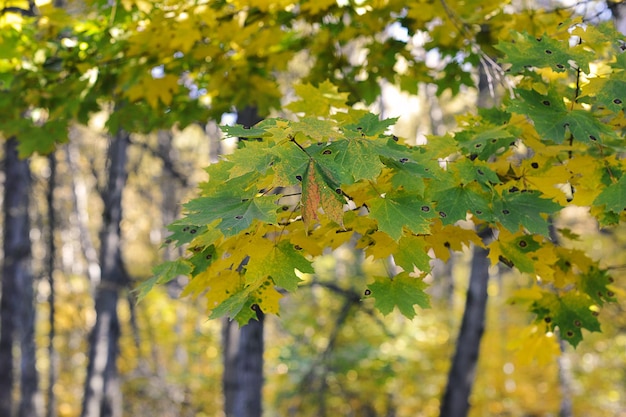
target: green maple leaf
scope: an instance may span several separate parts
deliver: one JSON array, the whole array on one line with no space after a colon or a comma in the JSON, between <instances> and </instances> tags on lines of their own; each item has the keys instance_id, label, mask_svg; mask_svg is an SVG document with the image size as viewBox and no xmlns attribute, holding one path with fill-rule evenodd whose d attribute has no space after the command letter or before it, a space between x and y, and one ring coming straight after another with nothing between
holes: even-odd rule
<instances>
[{"instance_id":1,"label":"green maple leaf","mask_svg":"<svg viewBox=\"0 0 626 417\"><path fill-rule=\"evenodd\" d=\"M601 88L596 94L596 101L616 113L625 109L626 103L626 80L610 78L612 79L604 79L596 80L596 83L601 84ZM623 73L619 74L623 77Z\"/></svg>"},{"instance_id":2,"label":"green maple leaf","mask_svg":"<svg viewBox=\"0 0 626 417\"><path fill-rule=\"evenodd\" d=\"M539 193L531 191L523 192L511 192L505 191L502 195L502 199L496 199L493 204L493 212L496 219L506 228L513 233L517 232L521 225L530 232L548 236L548 223L545 216L552 214L559 210L562 207L557 203L551 200L541 198Z\"/></svg>"},{"instance_id":3,"label":"green maple leaf","mask_svg":"<svg viewBox=\"0 0 626 417\"><path fill-rule=\"evenodd\" d=\"M553 330L558 327L561 337L570 344L575 347L582 341L582 328L592 332L601 332L600 324L590 307L594 304L588 296L578 293L572 291L560 296L550 292L544 292L541 298L533 303L531 310Z\"/></svg>"},{"instance_id":4,"label":"green maple leaf","mask_svg":"<svg viewBox=\"0 0 626 417\"><path fill-rule=\"evenodd\" d=\"M292 141L288 141L272 148L272 152L278 160L272 167L276 176L276 180L280 186L286 186L300 184L303 180L310 161L311 157Z\"/></svg>"},{"instance_id":5,"label":"green maple leaf","mask_svg":"<svg viewBox=\"0 0 626 417\"><path fill-rule=\"evenodd\" d=\"M379 149L387 141L380 139L374 140L358 137L360 138L338 140L323 148L314 158L321 164L334 172L338 172L337 177L341 178L341 184L351 184L362 179L374 180L380 173L384 166L380 159Z\"/></svg>"},{"instance_id":6,"label":"green maple leaf","mask_svg":"<svg viewBox=\"0 0 626 417\"><path fill-rule=\"evenodd\" d=\"M482 188L489 190L493 184L497 184L501 182L496 172L491 169L486 162L479 161L475 160L473 161L467 158L463 158L451 164L452 170L457 173L457 177L461 183L467 184L468 182L475 181L485 187Z\"/></svg>"},{"instance_id":7,"label":"green maple leaf","mask_svg":"<svg viewBox=\"0 0 626 417\"><path fill-rule=\"evenodd\" d=\"M404 227L416 234L428 234L430 230L430 222L436 215L431 205L415 196L404 193L394 195L389 195L366 201L370 212L370 216L378 222L378 228L397 241L402 236Z\"/></svg>"},{"instance_id":8,"label":"green maple leaf","mask_svg":"<svg viewBox=\"0 0 626 417\"><path fill-rule=\"evenodd\" d=\"M219 304L216 308L212 310L209 318L213 319L226 316L232 319L236 319L239 324L242 325L247 324L249 320L256 316L256 312L252 310L252 302L249 297L251 291L250 287L246 287L228 297L228 298Z\"/></svg>"},{"instance_id":9,"label":"green maple leaf","mask_svg":"<svg viewBox=\"0 0 626 417\"><path fill-rule=\"evenodd\" d=\"M214 245L210 245L206 247L197 247L192 249L193 255L187 259L193 267L193 271L189 274L193 277L206 270L217 258L217 254L216 249Z\"/></svg>"},{"instance_id":10,"label":"green maple leaf","mask_svg":"<svg viewBox=\"0 0 626 417\"><path fill-rule=\"evenodd\" d=\"M190 224L183 219L174 222L166 227L172 232L166 239L165 244L174 243L176 247L189 243L207 230L207 226L201 226Z\"/></svg>"},{"instance_id":11,"label":"green maple leaf","mask_svg":"<svg viewBox=\"0 0 626 417\"><path fill-rule=\"evenodd\" d=\"M213 197L202 197L192 200L183 206L187 211L184 221L194 224L200 224L204 225L213 224L216 220L220 220L215 227L220 230L225 237L236 235L246 229L256 220L262 221L268 223L273 223L277 222L276 203L277 196L261 196L250 198L244 198L228 196L217 196Z\"/></svg>"},{"instance_id":12,"label":"green maple leaf","mask_svg":"<svg viewBox=\"0 0 626 417\"><path fill-rule=\"evenodd\" d=\"M261 138L267 135L266 131L266 127L258 124L252 127L247 127L237 124L239 125L227 126L220 126L220 129L225 133L227 137L244 138Z\"/></svg>"},{"instance_id":13,"label":"green maple leaf","mask_svg":"<svg viewBox=\"0 0 626 417\"><path fill-rule=\"evenodd\" d=\"M492 218L492 211L490 207L489 202L483 194L476 191L470 186L459 186L435 192L433 199L436 203L436 208L444 225L454 223L459 220L465 220L468 210L479 218L487 220Z\"/></svg>"},{"instance_id":14,"label":"green maple leaf","mask_svg":"<svg viewBox=\"0 0 626 417\"><path fill-rule=\"evenodd\" d=\"M481 160L486 160L495 155L503 153L513 145L519 136L521 130L517 128L507 125L502 126L484 126L482 130L478 131L472 130L465 130L456 134L455 138L459 143L461 148L471 155L475 155Z\"/></svg>"},{"instance_id":15,"label":"green maple leaf","mask_svg":"<svg viewBox=\"0 0 626 417\"><path fill-rule=\"evenodd\" d=\"M414 267L421 271L430 271L430 263L431 259L429 255L425 240L421 237L409 236L404 236L400 238L397 249L393 255L395 263L400 266L406 271L413 272Z\"/></svg>"},{"instance_id":16,"label":"green maple leaf","mask_svg":"<svg viewBox=\"0 0 626 417\"><path fill-rule=\"evenodd\" d=\"M268 255L260 259L252 258L246 269L246 281L250 282L269 277L271 277L275 284L289 291L295 291L300 281L294 270L297 270L303 273L314 273L312 263L308 260L287 241L282 241L276 245Z\"/></svg>"},{"instance_id":17,"label":"green maple leaf","mask_svg":"<svg viewBox=\"0 0 626 417\"><path fill-rule=\"evenodd\" d=\"M595 302L600 306L604 304L604 302L614 302L616 301L614 292L606 287L614 281L606 269L604 270L596 268L592 268L588 271L580 275L579 289L587 294Z\"/></svg>"},{"instance_id":18,"label":"green maple leaf","mask_svg":"<svg viewBox=\"0 0 626 417\"><path fill-rule=\"evenodd\" d=\"M608 126L602 123L589 112L582 110L568 110L562 98L555 92L550 92L546 95L542 95L535 91L519 89L517 93L521 99L516 99L509 104L508 108L516 113L528 115L533 121L537 132L546 139L558 144L563 143L569 130L575 139L584 143L599 142L605 136L616 137Z\"/></svg>"},{"instance_id":19,"label":"green maple leaf","mask_svg":"<svg viewBox=\"0 0 626 417\"><path fill-rule=\"evenodd\" d=\"M35 153L47 154L53 151L58 144L67 142L68 135L67 134L68 124L67 120L52 119L41 126L36 126L28 121L24 121L21 126L20 133L16 136L18 140L18 153L20 158L25 158Z\"/></svg>"},{"instance_id":20,"label":"green maple leaf","mask_svg":"<svg viewBox=\"0 0 626 417\"><path fill-rule=\"evenodd\" d=\"M389 128L397 122L398 118L385 119L381 120L377 115L371 113L367 113L359 119L356 123L345 126L344 131L352 131L352 135L356 134L359 136L377 137L385 133Z\"/></svg>"},{"instance_id":21,"label":"green maple leaf","mask_svg":"<svg viewBox=\"0 0 626 417\"><path fill-rule=\"evenodd\" d=\"M623 174L617 182L606 187L596 198L593 203L595 205L600 206L604 205L607 211L611 211L617 214L621 213L626 207L626 175Z\"/></svg>"},{"instance_id":22,"label":"green maple leaf","mask_svg":"<svg viewBox=\"0 0 626 417\"><path fill-rule=\"evenodd\" d=\"M411 277L408 272L403 272L392 278L386 277L375 277L375 282L367 286L375 300L375 307L382 313L386 315L393 311L396 306L403 315L411 320L416 314L414 306L418 305L422 308L430 308L429 297L423 290L428 286L421 279L417 278Z\"/></svg>"},{"instance_id":23,"label":"green maple leaf","mask_svg":"<svg viewBox=\"0 0 626 417\"><path fill-rule=\"evenodd\" d=\"M587 73L589 72L589 64L595 57L593 52L577 47L570 47L568 40L561 40L553 39L547 36L536 37L526 33L513 33L513 41L500 42L495 47L506 54L505 60L512 64L510 71L515 73L523 71L530 67L543 68L548 67L557 72L563 72L573 67L575 69L580 68Z\"/></svg>"},{"instance_id":24,"label":"green maple leaf","mask_svg":"<svg viewBox=\"0 0 626 417\"><path fill-rule=\"evenodd\" d=\"M192 270L192 266L184 259L181 258L174 261L170 261L164 262L154 267L152 271L153 276L147 280L142 282L135 290L137 293L137 302L141 301L150 291L155 285L160 285L165 284L180 276L189 276Z\"/></svg>"},{"instance_id":25,"label":"green maple leaf","mask_svg":"<svg viewBox=\"0 0 626 417\"><path fill-rule=\"evenodd\" d=\"M509 241L496 240L489 244L490 255L495 263L500 255L513 266L521 272L531 273L535 272L535 265L538 260L532 253L540 249L540 244L531 237L533 236L524 235Z\"/></svg>"}]
</instances>

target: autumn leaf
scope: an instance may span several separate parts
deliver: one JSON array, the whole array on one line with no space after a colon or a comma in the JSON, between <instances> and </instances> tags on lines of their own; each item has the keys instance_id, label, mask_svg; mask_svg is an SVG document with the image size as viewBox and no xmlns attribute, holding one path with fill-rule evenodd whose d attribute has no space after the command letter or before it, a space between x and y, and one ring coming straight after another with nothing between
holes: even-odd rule
<instances>
[{"instance_id":1,"label":"autumn leaf","mask_svg":"<svg viewBox=\"0 0 626 417\"><path fill-rule=\"evenodd\" d=\"M368 285L371 295L375 300L375 306L382 313L386 315L393 311L396 306L403 315L410 319L416 315L414 306L418 305L422 308L430 308L429 297L423 290L427 286L421 279L417 278L411 277L408 272L403 272L392 278L386 277L376 277L374 283Z\"/></svg>"},{"instance_id":2,"label":"autumn leaf","mask_svg":"<svg viewBox=\"0 0 626 417\"><path fill-rule=\"evenodd\" d=\"M267 277L271 277L275 284L289 291L295 291L301 279L296 274L295 270L305 273L312 273L314 272L311 262L304 257L289 241L280 241L266 256L252 258L246 268L246 282L251 283L263 279Z\"/></svg>"},{"instance_id":3,"label":"autumn leaf","mask_svg":"<svg viewBox=\"0 0 626 417\"><path fill-rule=\"evenodd\" d=\"M304 223L308 227L316 220L318 220L318 212L320 208L329 219L342 226L343 221L343 203L339 186L326 176L321 170L319 166L314 160L310 160L303 182L302 189L302 214Z\"/></svg>"},{"instance_id":4,"label":"autumn leaf","mask_svg":"<svg viewBox=\"0 0 626 417\"><path fill-rule=\"evenodd\" d=\"M137 302L141 301L151 290L156 285L163 285L181 276L186 276L190 274L192 270L192 266L184 259L176 259L178 260L164 262L154 267L152 271L152 277L147 280L142 282L135 290L137 293Z\"/></svg>"},{"instance_id":5,"label":"autumn leaf","mask_svg":"<svg viewBox=\"0 0 626 417\"><path fill-rule=\"evenodd\" d=\"M393 254L396 264L400 266L407 272L412 272L416 267L419 271L426 272L430 271L430 263L431 259L428 253L427 244L423 237L417 236L404 236L399 239L397 250Z\"/></svg>"}]
</instances>

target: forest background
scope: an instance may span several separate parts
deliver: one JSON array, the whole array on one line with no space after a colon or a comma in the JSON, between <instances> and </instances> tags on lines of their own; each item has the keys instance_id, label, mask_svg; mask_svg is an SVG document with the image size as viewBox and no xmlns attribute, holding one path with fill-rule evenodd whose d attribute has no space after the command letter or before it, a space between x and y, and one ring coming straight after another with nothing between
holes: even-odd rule
<instances>
[{"instance_id":1,"label":"forest background","mask_svg":"<svg viewBox=\"0 0 626 417\"><path fill-rule=\"evenodd\" d=\"M622 137L624 85L620 54L626 44L618 32L626 15L621 2L359 1L130 1L56 2L3 1L0 18L0 131L6 141L3 153L3 259L0 317L0 416L255 416L276 416L406 416L465 415L464 401L456 412L446 410L447 392L456 385L451 359L471 347L456 342L471 295L472 270L483 267L487 311L481 343L482 317L467 325L479 334L480 353L476 370L469 364L470 416L626 416L626 322L624 308L622 208L626 205L618 139ZM206 280L188 280L187 246L162 245L171 233L181 242L185 225L166 227L181 216L181 204L198 196L198 185L231 153L239 174L228 173L219 186L248 173L262 178L273 151L244 154L277 123L284 129L306 129L321 138L334 114L348 114L338 126L349 131L352 116L369 121L366 130L399 138L402 144L431 146L444 165L464 132L476 163L490 163L517 155L519 165L493 175L516 177L519 183L563 182L564 171L550 153L523 156L509 144L528 132L513 131L501 110L477 114L477 108L506 108L532 120L543 141L559 142L567 132L548 130L555 117L518 90L521 86L567 105L558 116L568 118L577 140L580 130L599 132L607 142L566 173L579 179L569 192L537 187L570 210L554 213L543 200L515 225L525 228L509 238L518 248L502 245L488 263L479 233L467 232L485 219L465 216L477 200L456 200L458 223L438 223L440 242L399 253L365 250L359 239L319 238L326 250L316 255L311 272L302 262L298 292L258 297L263 303L234 311L225 294L209 289ZM523 262L566 270L552 251L539 252L540 239L523 240L549 225L565 248L596 273L593 303L560 313L573 323L567 332L536 304L535 277L551 275ZM382 276L411 284L377 298ZM235 320L212 320L218 303L227 317L258 318L240 330ZM562 296L579 282L568 276L548 284ZM418 279L394 278L398 267L422 266ZM408 230L378 220L380 231L403 234ZM235 121L248 127L268 118L258 129L217 128ZM207 270L214 264L195 256L192 268ZM372 238L391 249L399 245L379 233ZM366 164L381 164L379 157L345 168L349 174ZM480 129L486 120L505 122L506 128ZM267 314L280 296L280 317ZM554 152L576 154L571 144ZM211 185L203 184L200 193L212 193ZM585 50L574 49L581 38Z\"/></svg>"}]
</instances>

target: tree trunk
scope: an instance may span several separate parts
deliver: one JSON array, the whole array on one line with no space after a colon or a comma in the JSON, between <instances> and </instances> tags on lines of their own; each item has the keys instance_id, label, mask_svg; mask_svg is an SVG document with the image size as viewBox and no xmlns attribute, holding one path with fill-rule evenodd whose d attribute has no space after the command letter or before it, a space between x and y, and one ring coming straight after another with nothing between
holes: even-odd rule
<instances>
[{"instance_id":1,"label":"tree trunk","mask_svg":"<svg viewBox=\"0 0 626 417\"><path fill-rule=\"evenodd\" d=\"M460 331L456 346L456 350L449 373L447 385L441 408L440 417L465 417L469 410L469 400L479 354L480 344L484 328L487 298L487 290L489 275L489 262L486 249L476 246L473 251L472 263L464 313Z\"/></svg>"},{"instance_id":2,"label":"tree trunk","mask_svg":"<svg viewBox=\"0 0 626 417\"><path fill-rule=\"evenodd\" d=\"M38 376L35 360L36 347L34 337L34 327L35 319L31 246L30 239L29 201L31 186L31 178L28 160L19 160L17 149L17 139L11 138L6 142L5 150L4 239L3 237L4 260L2 274L2 299L0 303L0 376L0 416L12 416L12 388L14 384L13 355L13 348L16 341L14 336L19 335L20 357L20 397L18 417L35 417L41 414L41 395L39 391Z\"/></svg>"},{"instance_id":3,"label":"tree trunk","mask_svg":"<svg viewBox=\"0 0 626 417\"><path fill-rule=\"evenodd\" d=\"M57 355L54 346L54 342L56 330L55 325L55 292L54 277L56 253L55 236L55 231L57 226L56 221L54 202L54 191L56 187L56 155L53 153L48 157L50 173L48 184L47 196L48 216L48 273L49 294L48 298L49 310L48 320L49 326L48 356L49 360L47 398L48 400L46 412L46 417L54 417L57 415L56 408L56 398L54 392L57 374Z\"/></svg>"},{"instance_id":4,"label":"tree trunk","mask_svg":"<svg viewBox=\"0 0 626 417\"><path fill-rule=\"evenodd\" d=\"M116 361L119 351L118 343L120 334L120 329L117 312L119 292L128 282L121 255L121 232L120 225L122 218L122 194L127 178L126 166L129 135L125 132L119 132L111 141L108 154L109 174L107 188L103 196L104 204L103 223L100 236L101 244L100 252L101 282L96 290L95 299L96 321L90 337L89 361L81 417L121 417L122 413L120 384L117 370Z\"/></svg>"},{"instance_id":5,"label":"tree trunk","mask_svg":"<svg viewBox=\"0 0 626 417\"><path fill-rule=\"evenodd\" d=\"M252 320L246 325L239 328L236 323L227 320L223 321L223 344L224 366L223 380L224 404L224 412L227 417L261 417L262 412L263 360L264 342L263 344L264 317L262 312L257 312L257 320ZM247 107L238 113L237 123L250 127L262 120L254 107Z\"/></svg>"}]
</instances>

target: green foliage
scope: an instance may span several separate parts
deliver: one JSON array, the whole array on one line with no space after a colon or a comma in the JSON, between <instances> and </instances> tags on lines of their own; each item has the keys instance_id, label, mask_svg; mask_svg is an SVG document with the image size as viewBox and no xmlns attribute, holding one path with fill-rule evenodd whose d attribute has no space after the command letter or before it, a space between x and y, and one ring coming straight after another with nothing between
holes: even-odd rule
<instances>
[{"instance_id":1,"label":"green foliage","mask_svg":"<svg viewBox=\"0 0 626 417\"><path fill-rule=\"evenodd\" d=\"M220 261L206 265L206 274L218 276L226 271L242 276L240 290L217 297L213 316L226 314L244 323L251 315L246 305L254 305L264 311L275 309L260 302L253 292L263 281L294 292L303 273L314 273L309 263L326 247L334 248L354 236L361 237L367 253L379 259L392 254L401 271L391 278L378 278L368 286L377 308L386 315L396 307L405 315L413 318L415 305L428 306L423 281L412 274L430 272L430 250L441 253L440 246L458 250L470 241L481 241L473 230L464 231L474 236L452 235L443 242L435 241L437 230L468 220L480 227L491 227L497 239L488 246L493 264L500 261L523 272L534 274L559 291L544 290L528 307L541 320L550 317L549 330L558 328L568 342L576 346L582 338L582 330L599 331L598 321L593 313L608 297L592 277L608 276L607 271L588 258L582 264L575 251L555 246L550 240L551 220L575 200L571 194L593 205L592 212L602 219L619 217L625 205L621 198L623 177L615 181L615 174L622 171L620 159L606 157L622 151L612 124L606 124L601 108L583 106L562 95L562 85L548 77L544 82L539 75L570 71L575 78L588 70L591 58L587 50L563 40L519 35L514 42L501 42L498 47L506 53L513 70L524 73L521 82L515 97L501 108L469 117L457 134L431 138L426 146L410 146L400 143L387 132L396 120L381 120L374 114L349 108L348 97L326 80L317 89L309 84L295 87L301 98L286 107L299 114L298 120L268 119L251 128L225 127L227 135L253 138L223 162L209 169L209 182L201 187L205 195L188 202L182 224L207 226L207 230L190 241L190 247L214 246ZM575 168L576 160L591 156L602 162L593 167L605 180L598 184L581 180L590 174ZM595 84L595 92L586 96L591 105L596 97L606 102L606 93ZM238 242L237 238L252 235L254 244ZM575 97L585 97L585 85L579 86ZM520 148L530 149L531 159L519 152ZM609 36L588 30L595 37ZM603 38L617 48L617 42ZM561 68L561 60L569 66Z\"/></svg>"}]
</instances>

